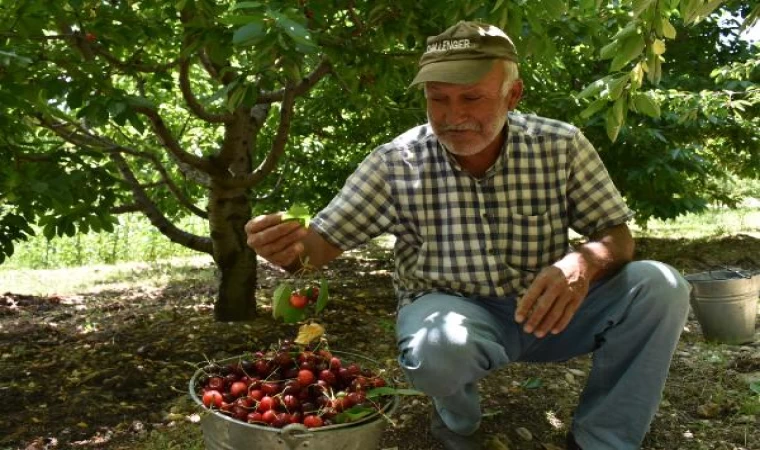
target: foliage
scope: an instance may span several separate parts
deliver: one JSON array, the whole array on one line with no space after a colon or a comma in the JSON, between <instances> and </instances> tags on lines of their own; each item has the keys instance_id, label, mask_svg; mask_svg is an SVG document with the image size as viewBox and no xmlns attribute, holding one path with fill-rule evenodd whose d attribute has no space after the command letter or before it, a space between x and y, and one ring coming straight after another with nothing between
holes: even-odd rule
<instances>
[{"instance_id":1,"label":"foliage","mask_svg":"<svg viewBox=\"0 0 760 450\"><path fill-rule=\"evenodd\" d=\"M65 0L57 2L0 0L0 157L11 163L0 166L0 261L13 253L14 244L33 235L36 223L47 237L113 229L118 212L140 211L170 240L214 256L217 262L240 261L241 224L249 215L302 203L315 211L327 203L345 178L369 150L425 118L421 94L406 89L427 36L458 20L481 18L506 28L518 46L527 87L523 110L575 122L595 141L612 175L643 223L650 217L671 218L714 201L735 204L737 196L721 188L721 173L757 177L757 49L734 38L741 27L757 22L758 11L738 1L672 0L633 0L610 2L583 0L418 2L298 0L221 2L212 0L144 1ZM178 228L178 219L194 215L210 220L207 236ZM720 25L715 11L746 19Z\"/></svg>"}]
</instances>

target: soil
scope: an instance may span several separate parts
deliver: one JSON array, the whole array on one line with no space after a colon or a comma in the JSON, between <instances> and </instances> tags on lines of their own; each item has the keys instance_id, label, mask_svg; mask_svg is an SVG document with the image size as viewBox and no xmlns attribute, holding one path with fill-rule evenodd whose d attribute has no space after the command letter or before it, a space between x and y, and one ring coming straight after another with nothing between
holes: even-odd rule
<instances>
[{"instance_id":1,"label":"soil","mask_svg":"<svg viewBox=\"0 0 760 450\"><path fill-rule=\"evenodd\" d=\"M197 364L207 359L220 359L267 347L280 339L296 337L297 326L272 321L267 298L285 274L263 263L259 267L260 318L250 323L217 323L212 313L215 286L207 281L213 266L197 267L195 275L160 288L107 289L42 297L0 292L0 449L106 448L135 449L153 432L169 434L172 428L186 427L182 437L202 447L196 407L187 396L187 384ZM644 443L644 449L760 449L760 395L750 389L760 385L760 342L736 347L706 342L693 315L681 338L659 412ZM590 358L584 357L557 364L513 364L488 376L481 384L482 404L487 416L481 429L492 438L489 449L560 449L590 367ZM394 314L396 306L391 283L392 259L386 249L372 246L343 256L323 273L330 280L331 302L319 321L326 325L331 348L365 354L377 360L402 387L406 387L395 363ZM638 258L662 260L687 273L728 266L758 269L754 259L760 252L760 240L753 236L738 235L712 240L638 239ZM430 402L424 397L404 397L383 436L380 449L440 450L428 432ZM189 448L177 444L163 448Z\"/></svg>"}]
</instances>

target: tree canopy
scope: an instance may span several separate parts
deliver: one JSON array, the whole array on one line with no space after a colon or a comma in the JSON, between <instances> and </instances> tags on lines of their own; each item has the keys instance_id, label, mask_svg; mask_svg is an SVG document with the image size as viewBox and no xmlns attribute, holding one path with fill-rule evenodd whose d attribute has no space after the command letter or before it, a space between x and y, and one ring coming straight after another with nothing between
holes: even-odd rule
<instances>
[{"instance_id":1,"label":"tree canopy","mask_svg":"<svg viewBox=\"0 0 760 450\"><path fill-rule=\"evenodd\" d=\"M243 225L252 213L304 203L315 209L325 205L369 149L426 119L420 92L407 89L427 37L462 19L481 19L504 28L514 39L521 57L521 73L527 87L521 110L569 121L581 127L598 148L614 179L643 223L650 217L667 218L702 208L711 201L733 204L738 199L729 182L736 177L758 177L758 47L737 38L739 31L757 22L760 9L735 0L582 0L492 1L286 0L225 2L210 0L0 0L0 155L6 163L0 166L0 261L13 253L14 243L34 233L34 224L48 237L112 229L118 213L141 212L173 242L213 255L222 273L218 317L249 316L255 288L255 256L246 248ZM209 220L210 236L196 236L177 227L177 219L193 213Z\"/></svg>"}]
</instances>

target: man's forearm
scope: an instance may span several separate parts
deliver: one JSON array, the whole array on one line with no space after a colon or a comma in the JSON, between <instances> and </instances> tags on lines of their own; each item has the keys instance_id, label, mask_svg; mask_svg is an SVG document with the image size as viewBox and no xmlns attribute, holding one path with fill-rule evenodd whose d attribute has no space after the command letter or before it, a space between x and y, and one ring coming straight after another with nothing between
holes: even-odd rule
<instances>
[{"instance_id":1,"label":"man's forearm","mask_svg":"<svg viewBox=\"0 0 760 450\"><path fill-rule=\"evenodd\" d=\"M557 265L562 265L567 262L577 264L587 280L592 281L600 279L617 271L625 264L633 259L634 249L634 242L627 225L623 224L609 228L589 237L589 241L577 247L575 251L565 256Z\"/></svg>"}]
</instances>

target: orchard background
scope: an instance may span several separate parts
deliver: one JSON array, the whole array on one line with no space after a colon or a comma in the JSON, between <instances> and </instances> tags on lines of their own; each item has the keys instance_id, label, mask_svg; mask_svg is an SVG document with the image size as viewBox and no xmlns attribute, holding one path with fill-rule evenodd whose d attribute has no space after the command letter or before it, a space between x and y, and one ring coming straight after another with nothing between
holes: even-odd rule
<instances>
[{"instance_id":1,"label":"orchard background","mask_svg":"<svg viewBox=\"0 0 760 450\"><path fill-rule=\"evenodd\" d=\"M252 215L303 204L315 212L327 203L369 150L426 119L421 92L407 89L427 37L460 19L484 19L505 28L517 44L526 91L519 110L573 122L592 140L636 215L639 257L659 256L684 272L731 264L754 268L756 241L752 198L759 198L758 45L746 38L760 15L758 2L690 0L329 1L93 0L0 0L0 255L0 338L9 344L0 351L0 446L81 442L94 448L107 435L142 439L148 423L169 424L166 402L177 397L189 369L179 362L270 344L290 331L268 318L270 292L284 275L261 263L245 245L243 225ZM757 448L757 397L738 374L758 372L757 349L702 348L695 323L685 336L684 365L675 365L679 396L663 430L648 441L651 448ZM354 345L381 358L392 358L392 298L387 250L370 256L362 250L356 260L349 254L326 274L339 287L328 312L337 344ZM574 387L560 365L537 374L518 368L493 382L494 405L533 404L532 414L551 412L568 421ZM544 417L532 417L524 407L500 413L507 423L542 423L531 446L562 442ZM424 408L418 405L409 411L408 424L424 427ZM351 289L360 275L375 271L377 283ZM364 326L377 343L351 337L355 326ZM401 427L388 443L413 442ZM677 223L665 237L648 234L667 223ZM189 448L187 441L169 439L164 448ZM697 237L686 237L694 216L701 227ZM113 262L144 260L113 273ZM49 270L72 265L60 278ZM553 396L527 395L551 387ZM714 213L738 222L716 222ZM694 390L707 379L718 383ZM541 403L555 398L556 408Z\"/></svg>"}]
</instances>

